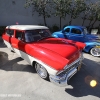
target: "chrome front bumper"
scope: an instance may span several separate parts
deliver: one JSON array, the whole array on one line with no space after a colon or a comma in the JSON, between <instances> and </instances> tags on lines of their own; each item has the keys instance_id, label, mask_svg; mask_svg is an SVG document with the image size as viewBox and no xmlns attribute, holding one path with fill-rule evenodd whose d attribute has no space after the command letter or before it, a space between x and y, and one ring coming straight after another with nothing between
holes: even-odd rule
<instances>
[{"instance_id":1,"label":"chrome front bumper","mask_svg":"<svg viewBox=\"0 0 100 100\"><path fill-rule=\"evenodd\" d=\"M75 69L74 67L70 72L65 74L61 80L60 78L56 76L54 77L55 76L50 76L50 81L60 86L64 86L68 85L68 81L77 71L76 67Z\"/></svg>"},{"instance_id":2,"label":"chrome front bumper","mask_svg":"<svg viewBox=\"0 0 100 100\"><path fill-rule=\"evenodd\" d=\"M76 60L74 64L72 64L74 67L64 74L60 76L58 75L55 76L51 75L50 76L50 81L56 84L57 85L61 86L65 86L68 85L68 80L75 74L76 74L79 69L80 69L82 62L83 57L79 58L78 60ZM81 62L76 66L75 64L78 62Z\"/></svg>"}]
</instances>

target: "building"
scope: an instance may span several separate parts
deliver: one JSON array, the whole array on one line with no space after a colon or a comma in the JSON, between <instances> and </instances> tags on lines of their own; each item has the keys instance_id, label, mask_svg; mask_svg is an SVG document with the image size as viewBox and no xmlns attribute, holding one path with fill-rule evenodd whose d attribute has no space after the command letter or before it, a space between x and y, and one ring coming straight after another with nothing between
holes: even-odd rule
<instances>
[{"instance_id":1,"label":"building","mask_svg":"<svg viewBox=\"0 0 100 100\"><path fill-rule=\"evenodd\" d=\"M25 0L0 0L0 26L4 26L16 24L43 24L43 18L36 13L34 13L33 17L32 15L32 11L31 7L26 9L24 6L25 2ZM45 19L47 20L47 22L48 26L51 26L55 24L59 26L59 19L60 18L56 17L51 16L53 17ZM73 20L72 23L74 25L82 25L82 19L80 18L76 18L78 19ZM64 20L62 20L62 26L67 24L69 21L69 17L65 17L67 18ZM87 20L84 25L85 26L87 26L88 25L89 21ZM94 25L97 26L99 25L99 22L98 22Z\"/></svg>"}]
</instances>

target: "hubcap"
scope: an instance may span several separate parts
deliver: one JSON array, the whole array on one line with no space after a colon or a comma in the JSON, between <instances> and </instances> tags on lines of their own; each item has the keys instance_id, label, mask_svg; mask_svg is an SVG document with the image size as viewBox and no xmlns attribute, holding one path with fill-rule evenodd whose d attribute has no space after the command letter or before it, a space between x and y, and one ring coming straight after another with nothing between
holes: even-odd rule
<instances>
[{"instance_id":1,"label":"hubcap","mask_svg":"<svg viewBox=\"0 0 100 100\"><path fill-rule=\"evenodd\" d=\"M92 48L91 53L93 56L100 56L100 48Z\"/></svg>"},{"instance_id":2,"label":"hubcap","mask_svg":"<svg viewBox=\"0 0 100 100\"><path fill-rule=\"evenodd\" d=\"M38 64L36 64L36 68L37 72L42 78L46 78L47 75L45 70L43 66Z\"/></svg>"}]
</instances>

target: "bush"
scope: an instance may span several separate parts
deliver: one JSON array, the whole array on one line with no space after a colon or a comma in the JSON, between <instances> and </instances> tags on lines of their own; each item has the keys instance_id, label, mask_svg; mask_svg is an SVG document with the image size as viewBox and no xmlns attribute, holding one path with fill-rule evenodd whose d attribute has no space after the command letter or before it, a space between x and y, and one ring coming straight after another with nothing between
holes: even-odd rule
<instances>
[{"instance_id":1,"label":"bush","mask_svg":"<svg viewBox=\"0 0 100 100\"><path fill-rule=\"evenodd\" d=\"M60 30L58 26L57 25L53 25L50 29L51 32L55 32Z\"/></svg>"},{"instance_id":2,"label":"bush","mask_svg":"<svg viewBox=\"0 0 100 100\"><path fill-rule=\"evenodd\" d=\"M7 26L0 26L0 37L4 31L6 27Z\"/></svg>"}]
</instances>

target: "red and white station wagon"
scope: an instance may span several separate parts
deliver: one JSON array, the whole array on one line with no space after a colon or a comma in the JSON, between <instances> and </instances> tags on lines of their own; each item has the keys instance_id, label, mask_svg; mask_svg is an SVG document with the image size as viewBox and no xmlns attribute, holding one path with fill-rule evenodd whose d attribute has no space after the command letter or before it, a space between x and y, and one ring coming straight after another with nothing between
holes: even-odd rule
<instances>
[{"instance_id":1,"label":"red and white station wagon","mask_svg":"<svg viewBox=\"0 0 100 100\"><path fill-rule=\"evenodd\" d=\"M51 81L62 86L67 85L68 80L75 74L80 67L82 62L83 57L81 52L85 45L84 43L77 42L70 40L58 38L51 37L51 34L49 30L46 26L30 25L12 25L6 27L5 32L2 36L3 39L5 44L7 45L7 47L15 52L21 57L23 58L30 64L34 67L35 67L36 71L41 78L46 79L50 79L50 81Z\"/></svg>"}]
</instances>

